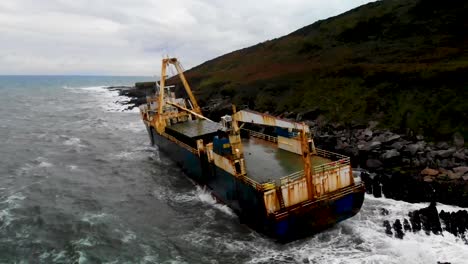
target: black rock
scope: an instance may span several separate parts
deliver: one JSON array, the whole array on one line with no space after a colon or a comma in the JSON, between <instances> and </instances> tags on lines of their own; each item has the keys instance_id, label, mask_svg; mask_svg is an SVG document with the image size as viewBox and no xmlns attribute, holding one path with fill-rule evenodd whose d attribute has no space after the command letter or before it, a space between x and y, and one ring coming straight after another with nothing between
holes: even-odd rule
<instances>
[{"instance_id":1,"label":"black rock","mask_svg":"<svg viewBox=\"0 0 468 264\"><path fill-rule=\"evenodd\" d=\"M380 214L384 216L389 214L389 211L388 210L384 208L380 208Z\"/></svg>"},{"instance_id":2,"label":"black rock","mask_svg":"<svg viewBox=\"0 0 468 264\"><path fill-rule=\"evenodd\" d=\"M385 228L385 233L390 236L393 236L392 228L389 221L388 220L384 220L383 225Z\"/></svg>"},{"instance_id":3,"label":"black rock","mask_svg":"<svg viewBox=\"0 0 468 264\"><path fill-rule=\"evenodd\" d=\"M393 227L394 231L395 229L395 237L400 238L398 239L402 239L404 237L403 228L401 223L399 219L398 219L394 222Z\"/></svg>"},{"instance_id":4,"label":"black rock","mask_svg":"<svg viewBox=\"0 0 468 264\"><path fill-rule=\"evenodd\" d=\"M408 220L405 218L403 224L404 230L407 231L411 231L411 226Z\"/></svg>"}]
</instances>

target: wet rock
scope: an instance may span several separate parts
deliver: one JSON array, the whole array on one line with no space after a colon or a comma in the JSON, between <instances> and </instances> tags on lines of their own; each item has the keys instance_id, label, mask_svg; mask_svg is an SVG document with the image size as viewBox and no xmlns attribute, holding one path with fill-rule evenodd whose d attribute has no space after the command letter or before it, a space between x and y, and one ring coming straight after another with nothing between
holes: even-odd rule
<instances>
[{"instance_id":1,"label":"wet rock","mask_svg":"<svg viewBox=\"0 0 468 264\"><path fill-rule=\"evenodd\" d=\"M362 132L362 136L363 135L365 139L369 139L372 138L373 134L372 130L370 129L366 129Z\"/></svg>"},{"instance_id":2,"label":"wet rock","mask_svg":"<svg viewBox=\"0 0 468 264\"><path fill-rule=\"evenodd\" d=\"M425 176L423 179L424 182L433 182L434 181L434 177L432 176Z\"/></svg>"},{"instance_id":3,"label":"wet rock","mask_svg":"<svg viewBox=\"0 0 468 264\"><path fill-rule=\"evenodd\" d=\"M368 123L370 131L371 130L373 129L376 128L379 123L378 121L369 121Z\"/></svg>"},{"instance_id":4,"label":"wet rock","mask_svg":"<svg viewBox=\"0 0 468 264\"><path fill-rule=\"evenodd\" d=\"M417 152L422 151L424 150L426 142L421 141L413 144L411 144L406 146L405 150L411 153L411 155L415 155Z\"/></svg>"},{"instance_id":5,"label":"wet rock","mask_svg":"<svg viewBox=\"0 0 468 264\"><path fill-rule=\"evenodd\" d=\"M464 138L462 134L460 132L456 132L455 134L454 132L453 139L453 143L457 149L463 148L465 141L464 143Z\"/></svg>"},{"instance_id":6,"label":"wet rock","mask_svg":"<svg viewBox=\"0 0 468 264\"><path fill-rule=\"evenodd\" d=\"M389 213L389 211L388 210L384 208L380 208L380 214L384 216L388 215Z\"/></svg>"},{"instance_id":7,"label":"wet rock","mask_svg":"<svg viewBox=\"0 0 468 264\"><path fill-rule=\"evenodd\" d=\"M398 157L400 156L400 154L397 150L393 149L389 150L388 150L383 154L381 156L382 159L386 160Z\"/></svg>"},{"instance_id":8,"label":"wet rock","mask_svg":"<svg viewBox=\"0 0 468 264\"><path fill-rule=\"evenodd\" d=\"M369 168L374 169L382 167L382 162L376 159L368 159L366 162L366 166Z\"/></svg>"},{"instance_id":9,"label":"wet rock","mask_svg":"<svg viewBox=\"0 0 468 264\"><path fill-rule=\"evenodd\" d=\"M443 222L444 226L444 230L451 233L456 236L459 236L466 240L466 232L468 228L468 212L465 210L460 210L456 212L445 212L442 210L439 215L442 222Z\"/></svg>"},{"instance_id":10,"label":"wet rock","mask_svg":"<svg viewBox=\"0 0 468 264\"><path fill-rule=\"evenodd\" d=\"M401 142L396 142L392 144L391 147L392 148L398 151L400 151L405 145Z\"/></svg>"},{"instance_id":11,"label":"wet rock","mask_svg":"<svg viewBox=\"0 0 468 264\"><path fill-rule=\"evenodd\" d=\"M424 230L427 234L431 232L435 234L440 234L442 230L440 222L438 213L435 202L432 202L429 206L429 207L421 209L415 212L415 214L419 214L421 221L421 225Z\"/></svg>"},{"instance_id":12,"label":"wet rock","mask_svg":"<svg viewBox=\"0 0 468 264\"><path fill-rule=\"evenodd\" d=\"M399 219L397 219L393 224L393 228L395 231L395 237L401 239L404 237L403 228L401 223Z\"/></svg>"},{"instance_id":13,"label":"wet rock","mask_svg":"<svg viewBox=\"0 0 468 264\"><path fill-rule=\"evenodd\" d=\"M411 224L413 232L416 232L421 230L421 220L419 216L419 213L415 212L409 212L408 217L409 215L409 220Z\"/></svg>"},{"instance_id":14,"label":"wet rock","mask_svg":"<svg viewBox=\"0 0 468 264\"><path fill-rule=\"evenodd\" d=\"M372 142L365 144L362 148L362 150L367 151L375 150L376 149L380 147L381 146L381 142L377 141L372 141Z\"/></svg>"},{"instance_id":15,"label":"wet rock","mask_svg":"<svg viewBox=\"0 0 468 264\"><path fill-rule=\"evenodd\" d=\"M460 173L456 173L449 170L447 176L448 174L449 179L453 180L457 180L462 178L463 175Z\"/></svg>"},{"instance_id":16,"label":"wet rock","mask_svg":"<svg viewBox=\"0 0 468 264\"><path fill-rule=\"evenodd\" d=\"M436 144L436 148L439 149L447 149L449 148L449 144L446 142L439 142Z\"/></svg>"},{"instance_id":17,"label":"wet rock","mask_svg":"<svg viewBox=\"0 0 468 264\"><path fill-rule=\"evenodd\" d=\"M463 150L462 150L455 152L453 155L453 157L463 161L467 159L466 158L465 154Z\"/></svg>"},{"instance_id":18,"label":"wet rock","mask_svg":"<svg viewBox=\"0 0 468 264\"><path fill-rule=\"evenodd\" d=\"M418 135L417 134L416 139L420 141L424 139L424 136L422 135Z\"/></svg>"},{"instance_id":19,"label":"wet rock","mask_svg":"<svg viewBox=\"0 0 468 264\"><path fill-rule=\"evenodd\" d=\"M389 221L388 220L384 220L383 225L385 228L385 233L390 236L393 236L392 228Z\"/></svg>"},{"instance_id":20,"label":"wet rock","mask_svg":"<svg viewBox=\"0 0 468 264\"><path fill-rule=\"evenodd\" d=\"M445 168L452 167L450 166L451 162L447 159L440 159L442 160L437 160L437 163L438 167Z\"/></svg>"},{"instance_id":21,"label":"wet rock","mask_svg":"<svg viewBox=\"0 0 468 264\"><path fill-rule=\"evenodd\" d=\"M422 175L435 176L439 174L439 171L434 169L428 168L427 167L421 171L421 173Z\"/></svg>"},{"instance_id":22,"label":"wet rock","mask_svg":"<svg viewBox=\"0 0 468 264\"><path fill-rule=\"evenodd\" d=\"M374 180L372 184L372 192L374 196L374 197L379 198L383 197L382 196L382 187L380 181L376 180Z\"/></svg>"},{"instance_id":23,"label":"wet rock","mask_svg":"<svg viewBox=\"0 0 468 264\"><path fill-rule=\"evenodd\" d=\"M436 156L443 158L447 158L453 155L456 151L456 149L454 148L450 148L446 150L443 150L437 151L437 155Z\"/></svg>"},{"instance_id":24,"label":"wet rock","mask_svg":"<svg viewBox=\"0 0 468 264\"><path fill-rule=\"evenodd\" d=\"M383 140L383 142L388 143L392 143L401 138L401 136L396 134L392 134L394 135L391 135L387 137Z\"/></svg>"},{"instance_id":25,"label":"wet rock","mask_svg":"<svg viewBox=\"0 0 468 264\"><path fill-rule=\"evenodd\" d=\"M408 220L405 218L403 224L404 229L407 233L407 231L411 231L411 226Z\"/></svg>"}]
</instances>

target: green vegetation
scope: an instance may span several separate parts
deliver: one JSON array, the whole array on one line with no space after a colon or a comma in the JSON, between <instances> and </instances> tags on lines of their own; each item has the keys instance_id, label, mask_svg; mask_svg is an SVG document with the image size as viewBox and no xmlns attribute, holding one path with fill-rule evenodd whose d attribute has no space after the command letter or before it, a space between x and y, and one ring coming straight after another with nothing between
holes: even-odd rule
<instances>
[{"instance_id":1,"label":"green vegetation","mask_svg":"<svg viewBox=\"0 0 468 264\"><path fill-rule=\"evenodd\" d=\"M370 120L378 120L382 126L403 132L410 130L435 139L447 139L458 130L468 139L468 15L468 2L452 0L384 0L365 5L338 16L309 25L286 36L233 52L204 63L188 71L187 75L202 103L207 103L210 99L230 97L235 104L244 104L260 111L268 111L278 114L288 111L301 112L311 112L322 115L329 121L345 123L365 123Z\"/></svg>"}]
</instances>

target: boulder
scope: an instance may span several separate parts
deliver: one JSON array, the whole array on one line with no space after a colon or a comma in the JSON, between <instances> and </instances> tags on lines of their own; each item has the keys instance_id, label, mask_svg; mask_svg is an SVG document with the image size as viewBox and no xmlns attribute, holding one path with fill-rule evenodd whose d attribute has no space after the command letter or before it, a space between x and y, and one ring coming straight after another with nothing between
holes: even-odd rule
<instances>
[{"instance_id":1,"label":"boulder","mask_svg":"<svg viewBox=\"0 0 468 264\"><path fill-rule=\"evenodd\" d=\"M463 148L464 144L464 138L462 134L460 132L456 132L455 134L454 132L453 139L453 143L457 149Z\"/></svg>"},{"instance_id":2,"label":"boulder","mask_svg":"<svg viewBox=\"0 0 468 264\"><path fill-rule=\"evenodd\" d=\"M468 174L466 174L462 176L462 178L464 181L468 181Z\"/></svg>"},{"instance_id":3,"label":"boulder","mask_svg":"<svg viewBox=\"0 0 468 264\"><path fill-rule=\"evenodd\" d=\"M369 128L369 129L373 129L380 123L377 121L370 121L368 122Z\"/></svg>"},{"instance_id":4,"label":"boulder","mask_svg":"<svg viewBox=\"0 0 468 264\"><path fill-rule=\"evenodd\" d=\"M391 159L397 157L401 156L399 155L401 154L397 151L398 150L392 149L385 152L385 153L381 155L382 159L386 160Z\"/></svg>"},{"instance_id":5,"label":"boulder","mask_svg":"<svg viewBox=\"0 0 468 264\"><path fill-rule=\"evenodd\" d=\"M384 220L383 225L385 228L385 233L389 236L393 236L392 228L389 221L388 220Z\"/></svg>"},{"instance_id":6,"label":"boulder","mask_svg":"<svg viewBox=\"0 0 468 264\"><path fill-rule=\"evenodd\" d=\"M447 159L439 159L441 160L437 160L437 163L438 167L444 168L448 168L452 166L450 166L451 164L451 162Z\"/></svg>"},{"instance_id":7,"label":"boulder","mask_svg":"<svg viewBox=\"0 0 468 264\"><path fill-rule=\"evenodd\" d=\"M440 173L439 172L439 171L434 169L428 168L426 168L422 170L421 173L422 175L435 176Z\"/></svg>"},{"instance_id":8,"label":"boulder","mask_svg":"<svg viewBox=\"0 0 468 264\"><path fill-rule=\"evenodd\" d=\"M362 150L369 151L374 150L380 147L381 146L381 142L377 141L373 141L363 145L360 149Z\"/></svg>"},{"instance_id":9,"label":"boulder","mask_svg":"<svg viewBox=\"0 0 468 264\"><path fill-rule=\"evenodd\" d=\"M429 182L427 183L433 182L434 178L435 177L429 176L425 176L423 179L424 182Z\"/></svg>"},{"instance_id":10,"label":"boulder","mask_svg":"<svg viewBox=\"0 0 468 264\"><path fill-rule=\"evenodd\" d=\"M422 151L424 150L426 142L421 141L413 144L411 144L406 146L405 150L411 153L411 155L415 155L417 152Z\"/></svg>"},{"instance_id":11,"label":"boulder","mask_svg":"<svg viewBox=\"0 0 468 264\"><path fill-rule=\"evenodd\" d=\"M401 239L402 239L404 235L403 231L403 227L400 220L398 219L394 222L393 227L394 231L395 229L395 237Z\"/></svg>"},{"instance_id":12,"label":"boulder","mask_svg":"<svg viewBox=\"0 0 468 264\"><path fill-rule=\"evenodd\" d=\"M396 150L400 151L404 146L402 142L396 142L392 144L391 147Z\"/></svg>"},{"instance_id":13,"label":"boulder","mask_svg":"<svg viewBox=\"0 0 468 264\"><path fill-rule=\"evenodd\" d=\"M453 157L463 161L466 159L465 152L462 150L458 151L453 154Z\"/></svg>"},{"instance_id":14,"label":"boulder","mask_svg":"<svg viewBox=\"0 0 468 264\"><path fill-rule=\"evenodd\" d=\"M389 211L388 210L384 208L380 208L380 214L384 216L388 215L389 213Z\"/></svg>"},{"instance_id":15,"label":"boulder","mask_svg":"<svg viewBox=\"0 0 468 264\"><path fill-rule=\"evenodd\" d=\"M441 150L437 151L437 156L443 158L447 158L453 155L456 151L456 149L454 148L450 148L446 150Z\"/></svg>"},{"instance_id":16,"label":"boulder","mask_svg":"<svg viewBox=\"0 0 468 264\"><path fill-rule=\"evenodd\" d=\"M461 178L463 174L464 173L458 172L454 172L451 170L447 170L442 168L440 169L439 169L442 174L447 176L450 180L456 180Z\"/></svg>"},{"instance_id":17,"label":"boulder","mask_svg":"<svg viewBox=\"0 0 468 264\"><path fill-rule=\"evenodd\" d=\"M382 138L382 142L385 143L391 143L401 138L401 136L396 134L392 134L394 135L385 136Z\"/></svg>"},{"instance_id":18,"label":"boulder","mask_svg":"<svg viewBox=\"0 0 468 264\"><path fill-rule=\"evenodd\" d=\"M408 220L405 218L404 220L404 224L403 224L405 232L406 231L411 231L411 226Z\"/></svg>"},{"instance_id":19,"label":"boulder","mask_svg":"<svg viewBox=\"0 0 468 264\"><path fill-rule=\"evenodd\" d=\"M461 173L456 173L450 170L449 171L448 169L447 174L449 178L449 179L453 180L457 180L461 178L463 174Z\"/></svg>"},{"instance_id":20,"label":"boulder","mask_svg":"<svg viewBox=\"0 0 468 264\"><path fill-rule=\"evenodd\" d=\"M365 129L362 134L364 137L368 139L372 138L373 134L372 130L370 129Z\"/></svg>"},{"instance_id":21,"label":"boulder","mask_svg":"<svg viewBox=\"0 0 468 264\"><path fill-rule=\"evenodd\" d=\"M382 162L376 159L368 159L366 162L366 166L369 168L375 168L373 169L378 168L383 166Z\"/></svg>"},{"instance_id":22,"label":"boulder","mask_svg":"<svg viewBox=\"0 0 468 264\"><path fill-rule=\"evenodd\" d=\"M466 174L468 171L468 166L461 166L453 168L453 171L457 173L459 173Z\"/></svg>"},{"instance_id":23,"label":"boulder","mask_svg":"<svg viewBox=\"0 0 468 264\"><path fill-rule=\"evenodd\" d=\"M447 149L449 148L449 144L446 142L439 142L436 144L436 148L441 149Z\"/></svg>"}]
</instances>

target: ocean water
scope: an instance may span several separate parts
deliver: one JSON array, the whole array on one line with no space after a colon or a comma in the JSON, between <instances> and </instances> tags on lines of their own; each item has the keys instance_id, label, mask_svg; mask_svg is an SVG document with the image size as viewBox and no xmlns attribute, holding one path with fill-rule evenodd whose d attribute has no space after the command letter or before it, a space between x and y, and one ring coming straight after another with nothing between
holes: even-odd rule
<instances>
[{"instance_id":1,"label":"ocean water","mask_svg":"<svg viewBox=\"0 0 468 264\"><path fill-rule=\"evenodd\" d=\"M130 85L136 81L150 80L143 77L114 77L2 76L0 83L0 263L434 263L440 262L468 263L468 246L460 239L444 231L443 236L427 235L423 232L406 234L403 240L387 236L384 232L383 219L392 221L406 217L409 211L426 207L427 204L412 204L383 198L379 199L367 196L361 212L354 217L312 237L284 245L279 244L239 223L238 219L229 208L216 202L207 191L191 182L174 163L149 144L148 137L136 111L127 111L117 102L127 100L104 88L110 85ZM453 206L439 205L439 210L452 211L461 209ZM380 208L387 208L391 213L387 216L379 215Z\"/></svg>"}]
</instances>

